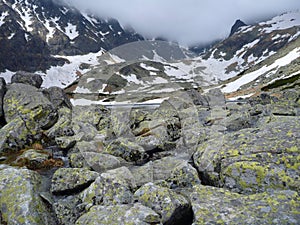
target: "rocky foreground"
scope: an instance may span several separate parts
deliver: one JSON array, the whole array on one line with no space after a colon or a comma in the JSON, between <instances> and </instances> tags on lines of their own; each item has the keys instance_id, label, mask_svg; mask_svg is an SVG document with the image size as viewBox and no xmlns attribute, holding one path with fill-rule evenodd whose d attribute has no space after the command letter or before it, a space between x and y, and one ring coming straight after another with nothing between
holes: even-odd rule
<instances>
[{"instance_id":1,"label":"rocky foreground","mask_svg":"<svg viewBox=\"0 0 300 225\"><path fill-rule=\"evenodd\" d=\"M106 108L100 105L82 106L72 106L64 91L55 87L40 90L42 80L38 75L20 73L13 76L11 84L6 84L4 80L0 80L1 117L0 142L0 224L75 224L79 225L94 224L178 224L299 224L300 218L300 149L300 93L297 87L282 91L275 96L265 93L243 101L227 102L219 90L211 90L206 95L193 91L178 94L164 101L158 108Z\"/></svg>"}]
</instances>

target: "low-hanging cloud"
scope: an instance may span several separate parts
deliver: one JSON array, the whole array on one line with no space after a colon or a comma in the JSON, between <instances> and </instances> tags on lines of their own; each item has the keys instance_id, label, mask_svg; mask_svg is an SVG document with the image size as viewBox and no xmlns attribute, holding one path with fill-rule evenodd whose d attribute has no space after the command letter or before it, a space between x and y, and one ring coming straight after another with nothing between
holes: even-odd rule
<instances>
[{"instance_id":1,"label":"low-hanging cloud","mask_svg":"<svg viewBox=\"0 0 300 225\"><path fill-rule=\"evenodd\" d=\"M236 19L240 19L247 23L251 23L263 19L288 11L300 9L300 0L262 0L258 1L248 0L125 0L61 0L82 10L96 14L101 17L110 17L118 19L123 26L131 25L138 33L148 37L164 37L178 42L185 45L189 45L199 43L206 43L218 39L226 37L229 33L231 27Z\"/></svg>"}]
</instances>

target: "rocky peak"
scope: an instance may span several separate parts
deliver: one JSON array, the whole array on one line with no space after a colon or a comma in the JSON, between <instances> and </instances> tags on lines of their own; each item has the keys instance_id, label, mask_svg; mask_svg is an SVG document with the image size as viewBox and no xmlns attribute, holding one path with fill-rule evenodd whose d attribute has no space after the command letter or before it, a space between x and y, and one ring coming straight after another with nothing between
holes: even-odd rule
<instances>
[{"instance_id":1,"label":"rocky peak","mask_svg":"<svg viewBox=\"0 0 300 225\"><path fill-rule=\"evenodd\" d=\"M0 45L3 50L0 54L0 70L4 71L6 69L13 71L21 70L32 71L45 70L51 65L57 65L63 61L51 58L51 55L78 55L101 51L101 49L108 50L123 44L134 41L143 40L143 38L135 32L123 29L117 20L111 19L103 19L96 16L81 12L75 8L65 5L59 4L55 1L51 0L43 0L39 1L31 0L22 1L18 0L0 0Z\"/></svg>"},{"instance_id":2,"label":"rocky peak","mask_svg":"<svg viewBox=\"0 0 300 225\"><path fill-rule=\"evenodd\" d=\"M239 19L238 20L237 19L231 29L230 36L231 36L236 32L238 31L240 27L247 26L244 22Z\"/></svg>"}]
</instances>

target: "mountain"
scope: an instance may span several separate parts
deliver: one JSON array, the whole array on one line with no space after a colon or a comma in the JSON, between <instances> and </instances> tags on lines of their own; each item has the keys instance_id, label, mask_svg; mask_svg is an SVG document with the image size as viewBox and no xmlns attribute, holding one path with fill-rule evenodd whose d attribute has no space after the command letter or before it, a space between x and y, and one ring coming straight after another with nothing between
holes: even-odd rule
<instances>
[{"instance_id":1,"label":"mountain","mask_svg":"<svg viewBox=\"0 0 300 225\"><path fill-rule=\"evenodd\" d=\"M268 21L246 26L240 22L235 23L232 29L233 33L227 38L213 46L201 56L197 56L182 47L173 45L167 42L158 43L147 41L127 44L114 49L99 57L99 63L92 69L78 80L68 91L75 96L75 102L83 103L85 98L89 98L85 103L94 103L108 101L133 101L133 96L140 96L137 101L160 99L167 97L178 91L192 89L211 89L211 87L219 87L230 98L236 98L260 93L264 87L273 82L291 77L298 76L300 70L299 66L300 54L300 11L294 11L277 16ZM166 56L166 52L178 52L173 56ZM249 90L243 92L238 89L245 89Z\"/></svg>"},{"instance_id":2,"label":"mountain","mask_svg":"<svg viewBox=\"0 0 300 225\"><path fill-rule=\"evenodd\" d=\"M143 37L131 30L125 30L115 19L102 19L91 14L83 13L72 7L65 5L58 4L52 0L0 0L0 44L1 48L0 55L0 71L10 70L11 71L23 70L30 71L46 71L50 66L63 65L67 60L57 57L52 57L55 55L79 55L98 52L101 50L109 50L117 46L134 41L143 40Z\"/></svg>"}]
</instances>

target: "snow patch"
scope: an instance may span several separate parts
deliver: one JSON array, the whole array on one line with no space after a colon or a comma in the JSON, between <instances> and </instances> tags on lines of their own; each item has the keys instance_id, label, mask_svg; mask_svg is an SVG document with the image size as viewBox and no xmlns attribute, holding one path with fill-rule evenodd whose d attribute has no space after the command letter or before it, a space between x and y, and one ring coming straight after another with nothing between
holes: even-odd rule
<instances>
[{"instance_id":1,"label":"snow patch","mask_svg":"<svg viewBox=\"0 0 300 225\"><path fill-rule=\"evenodd\" d=\"M69 22L67 27L65 27L65 34L71 39L69 40L74 40L75 38L79 36L79 32L77 30L77 26L70 23Z\"/></svg>"},{"instance_id":2,"label":"snow patch","mask_svg":"<svg viewBox=\"0 0 300 225\"><path fill-rule=\"evenodd\" d=\"M47 87L56 86L63 88L64 88L71 84L78 79L78 73L79 71L82 75L83 74L91 70L92 69L80 69L80 65L83 63L87 63L91 65L90 67L91 67L98 64L98 57L103 54L102 50L97 53L90 53L85 55L73 56L55 56L55 57L68 59L67 60L71 63L66 63L65 65L61 66L53 66L49 69L45 72L47 73L39 72L39 74L43 77L44 83L43 81L42 87L49 88Z\"/></svg>"},{"instance_id":3,"label":"snow patch","mask_svg":"<svg viewBox=\"0 0 300 225\"><path fill-rule=\"evenodd\" d=\"M259 69L255 71L251 72L232 82L226 85L227 86L222 89L223 92L228 93L233 92L238 90L241 86L253 81L263 74L270 72L266 75L269 76L275 73L278 68L286 65L290 63L294 60L300 57L300 48L296 48L283 57L278 59L272 64L268 66L266 66L266 65Z\"/></svg>"},{"instance_id":4,"label":"snow patch","mask_svg":"<svg viewBox=\"0 0 300 225\"><path fill-rule=\"evenodd\" d=\"M294 12L292 12L286 13L275 17L269 21L261 23L258 25L265 26L267 26L261 31L264 31L266 33L270 33L275 30L283 30L296 26L300 26L300 11L298 10Z\"/></svg>"},{"instance_id":5,"label":"snow patch","mask_svg":"<svg viewBox=\"0 0 300 225\"><path fill-rule=\"evenodd\" d=\"M5 22L4 21L5 19L9 14L7 11L6 12L2 12L0 18L0 28Z\"/></svg>"},{"instance_id":6,"label":"snow patch","mask_svg":"<svg viewBox=\"0 0 300 225\"><path fill-rule=\"evenodd\" d=\"M158 71L160 70L154 67L150 66L149 66L144 63L140 63L140 67L141 67L147 70L152 71Z\"/></svg>"},{"instance_id":7,"label":"snow patch","mask_svg":"<svg viewBox=\"0 0 300 225\"><path fill-rule=\"evenodd\" d=\"M4 78L6 82L6 83L10 83L11 81L11 77L16 73L8 70L7 70L4 72L0 73L0 77Z\"/></svg>"},{"instance_id":8,"label":"snow patch","mask_svg":"<svg viewBox=\"0 0 300 225\"><path fill-rule=\"evenodd\" d=\"M136 75L134 74L132 74L128 76L121 75L121 77L127 80L128 82L128 83L143 84L144 82L138 79Z\"/></svg>"}]
</instances>

